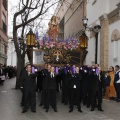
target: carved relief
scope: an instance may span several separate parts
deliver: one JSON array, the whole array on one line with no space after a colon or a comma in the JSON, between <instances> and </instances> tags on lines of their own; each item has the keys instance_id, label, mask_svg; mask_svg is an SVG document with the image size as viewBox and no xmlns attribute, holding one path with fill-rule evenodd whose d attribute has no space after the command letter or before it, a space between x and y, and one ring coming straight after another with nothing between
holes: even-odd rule
<instances>
[{"instance_id":1,"label":"carved relief","mask_svg":"<svg viewBox=\"0 0 120 120\"><path fill-rule=\"evenodd\" d=\"M118 29L116 29L112 32L111 39L112 43L114 41L120 40L120 33Z\"/></svg>"}]
</instances>

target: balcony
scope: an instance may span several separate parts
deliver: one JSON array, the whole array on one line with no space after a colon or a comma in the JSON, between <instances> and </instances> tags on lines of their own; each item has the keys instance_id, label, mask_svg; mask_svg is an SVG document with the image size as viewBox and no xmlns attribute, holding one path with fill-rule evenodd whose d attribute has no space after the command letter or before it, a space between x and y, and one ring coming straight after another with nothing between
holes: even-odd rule
<instances>
[{"instance_id":1,"label":"balcony","mask_svg":"<svg viewBox=\"0 0 120 120\"><path fill-rule=\"evenodd\" d=\"M2 29L7 35L7 27L4 21L2 19Z\"/></svg>"},{"instance_id":2,"label":"balcony","mask_svg":"<svg viewBox=\"0 0 120 120\"><path fill-rule=\"evenodd\" d=\"M7 11L7 0L1 0L3 1L3 5L6 11Z\"/></svg>"}]
</instances>

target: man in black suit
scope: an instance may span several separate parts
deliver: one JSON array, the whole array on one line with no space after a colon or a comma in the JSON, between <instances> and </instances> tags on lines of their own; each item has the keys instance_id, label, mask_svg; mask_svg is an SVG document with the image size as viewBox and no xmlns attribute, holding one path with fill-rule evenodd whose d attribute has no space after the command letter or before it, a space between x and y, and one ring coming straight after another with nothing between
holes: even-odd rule
<instances>
[{"instance_id":1,"label":"man in black suit","mask_svg":"<svg viewBox=\"0 0 120 120\"><path fill-rule=\"evenodd\" d=\"M29 103L30 103L31 109L31 111L35 113L36 111L36 81L35 77L36 79L36 74L31 72L32 71L32 67L29 63L26 67L26 69L22 74L20 80L21 78L20 82L21 80L21 86L20 84L22 91L23 89L24 95L24 107L22 113L28 112L27 111L29 107Z\"/></svg>"},{"instance_id":2,"label":"man in black suit","mask_svg":"<svg viewBox=\"0 0 120 120\"><path fill-rule=\"evenodd\" d=\"M82 83L81 85L82 80L82 76L79 72L79 67L76 67L76 73L75 74L71 74L69 81L70 93L70 108L69 112L72 112L73 110L73 106L76 105L77 105L79 113L80 112L82 112L81 107L82 93Z\"/></svg>"},{"instance_id":3,"label":"man in black suit","mask_svg":"<svg viewBox=\"0 0 120 120\"><path fill-rule=\"evenodd\" d=\"M45 64L45 66L43 70L41 71L41 75L42 79L41 77L42 81L42 88L41 99L40 106L44 105L43 109L44 108L45 110L46 106L45 108L46 96L46 91L47 87L46 89L47 82L46 78L51 69L51 65L49 64Z\"/></svg>"},{"instance_id":4,"label":"man in black suit","mask_svg":"<svg viewBox=\"0 0 120 120\"><path fill-rule=\"evenodd\" d=\"M57 112L57 108L56 104L57 106L56 95L57 84L56 81L56 76L54 72L55 71L54 67L51 67L51 70L47 76L46 81L47 79L47 82L46 89L47 87L46 91L47 89L46 98L46 104L45 102L46 106L45 104L46 108L46 112L48 112L50 103L55 112Z\"/></svg>"},{"instance_id":5,"label":"man in black suit","mask_svg":"<svg viewBox=\"0 0 120 120\"><path fill-rule=\"evenodd\" d=\"M24 93L22 89L21 93L22 91L22 96L20 105L23 107L24 105ZM27 62L24 68L21 70L20 75L20 81L21 79L21 75L26 71L26 67L28 63L29 64L31 63Z\"/></svg>"},{"instance_id":6,"label":"man in black suit","mask_svg":"<svg viewBox=\"0 0 120 120\"><path fill-rule=\"evenodd\" d=\"M94 73L94 78L93 76L94 80L93 78L94 82L93 85L94 83L94 88L92 94L93 92L92 97L92 102L91 107L91 111L94 111L95 107L97 107L99 111L103 111L102 108L102 91L104 87L104 77L102 72L100 68L99 66L99 68L95 68L96 71L98 71L98 73Z\"/></svg>"}]
</instances>

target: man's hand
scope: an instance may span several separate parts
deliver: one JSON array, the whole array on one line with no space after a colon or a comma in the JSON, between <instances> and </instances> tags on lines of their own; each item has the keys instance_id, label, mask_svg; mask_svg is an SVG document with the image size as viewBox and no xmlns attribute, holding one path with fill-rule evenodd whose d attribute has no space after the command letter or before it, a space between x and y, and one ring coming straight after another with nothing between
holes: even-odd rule
<instances>
[{"instance_id":1,"label":"man's hand","mask_svg":"<svg viewBox=\"0 0 120 120\"><path fill-rule=\"evenodd\" d=\"M21 92L23 92L23 87L20 87Z\"/></svg>"}]
</instances>

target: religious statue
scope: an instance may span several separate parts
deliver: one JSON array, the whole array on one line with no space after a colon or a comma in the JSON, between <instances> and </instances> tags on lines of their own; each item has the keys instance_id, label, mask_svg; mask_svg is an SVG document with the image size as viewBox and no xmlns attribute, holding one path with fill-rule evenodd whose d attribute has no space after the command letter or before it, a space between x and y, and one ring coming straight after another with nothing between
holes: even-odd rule
<instances>
[{"instance_id":1,"label":"religious statue","mask_svg":"<svg viewBox=\"0 0 120 120\"><path fill-rule=\"evenodd\" d=\"M58 33L59 24L57 23L56 16L52 16L52 17L49 23L48 22L49 28L48 33L49 37L53 40L51 41L55 41L57 37Z\"/></svg>"}]
</instances>

